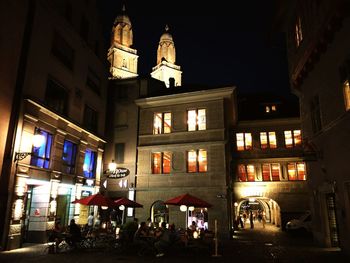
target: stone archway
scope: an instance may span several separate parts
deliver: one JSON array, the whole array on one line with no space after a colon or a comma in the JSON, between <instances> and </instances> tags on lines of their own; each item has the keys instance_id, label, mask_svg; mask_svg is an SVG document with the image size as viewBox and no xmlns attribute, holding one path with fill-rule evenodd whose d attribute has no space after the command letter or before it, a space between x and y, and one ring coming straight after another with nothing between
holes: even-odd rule
<instances>
[{"instance_id":1,"label":"stone archway","mask_svg":"<svg viewBox=\"0 0 350 263\"><path fill-rule=\"evenodd\" d=\"M276 201L272 199L266 197L256 196L248 196L250 197L245 197L241 198L237 201L234 204L235 209L234 214L235 212L235 219L237 215L241 215L247 210L251 210L255 212L256 211L261 210L265 212L266 218L266 222L269 223L273 224L277 227L281 227L281 211L280 207Z\"/></svg>"}]
</instances>

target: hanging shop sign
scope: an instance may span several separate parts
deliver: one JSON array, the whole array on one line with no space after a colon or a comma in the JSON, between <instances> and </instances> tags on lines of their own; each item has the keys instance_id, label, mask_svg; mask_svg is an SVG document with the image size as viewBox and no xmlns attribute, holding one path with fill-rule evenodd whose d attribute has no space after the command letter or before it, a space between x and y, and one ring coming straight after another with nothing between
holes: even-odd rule
<instances>
[{"instance_id":1,"label":"hanging shop sign","mask_svg":"<svg viewBox=\"0 0 350 263\"><path fill-rule=\"evenodd\" d=\"M109 171L109 173L107 173L107 177L110 178L119 178L117 179L122 178L128 176L130 172L129 169L125 168L119 167L117 168L113 171Z\"/></svg>"}]
</instances>

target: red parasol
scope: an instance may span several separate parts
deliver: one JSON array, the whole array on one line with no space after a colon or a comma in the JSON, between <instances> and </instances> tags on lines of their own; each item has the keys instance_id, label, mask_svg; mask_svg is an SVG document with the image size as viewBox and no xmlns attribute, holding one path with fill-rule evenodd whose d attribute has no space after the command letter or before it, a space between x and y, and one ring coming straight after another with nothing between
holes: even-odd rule
<instances>
[{"instance_id":1,"label":"red parasol","mask_svg":"<svg viewBox=\"0 0 350 263\"><path fill-rule=\"evenodd\" d=\"M140 204L127 198L123 197L121 198L120 198L114 201L114 206L119 206L124 205L125 207L129 207L136 208L141 207L142 209L143 205Z\"/></svg>"},{"instance_id":2,"label":"red parasol","mask_svg":"<svg viewBox=\"0 0 350 263\"><path fill-rule=\"evenodd\" d=\"M93 195L91 195L87 197L73 201L72 203L75 204L79 203L80 204L87 205L106 206L110 207L114 207L116 206L112 200L106 197L99 193Z\"/></svg>"},{"instance_id":3,"label":"red parasol","mask_svg":"<svg viewBox=\"0 0 350 263\"><path fill-rule=\"evenodd\" d=\"M182 205L198 207L203 208L211 207L212 205L205 201L189 194L187 193L182 195L181 195L168 200L165 202L163 203L170 205L176 205L180 206Z\"/></svg>"}]
</instances>

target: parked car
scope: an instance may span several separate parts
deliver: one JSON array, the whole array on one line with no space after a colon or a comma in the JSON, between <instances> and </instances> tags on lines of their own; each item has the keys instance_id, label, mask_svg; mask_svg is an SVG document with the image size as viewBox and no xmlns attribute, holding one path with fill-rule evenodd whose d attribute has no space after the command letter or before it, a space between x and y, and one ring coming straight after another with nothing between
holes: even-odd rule
<instances>
[{"instance_id":1,"label":"parked car","mask_svg":"<svg viewBox=\"0 0 350 263\"><path fill-rule=\"evenodd\" d=\"M311 213L310 211L306 211L304 214L299 217L299 219L293 219L287 222L286 225L286 230L289 231L301 231L310 232L312 231L311 227L312 227L311 223L312 223Z\"/></svg>"}]
</instances>

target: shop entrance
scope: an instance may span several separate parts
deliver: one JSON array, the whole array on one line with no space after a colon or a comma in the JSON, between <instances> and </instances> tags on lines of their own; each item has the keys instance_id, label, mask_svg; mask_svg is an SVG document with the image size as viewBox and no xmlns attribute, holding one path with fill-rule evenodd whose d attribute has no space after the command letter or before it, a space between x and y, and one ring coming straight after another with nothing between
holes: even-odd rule
<instances>
[{"instance_id":1,"label":"shop entrance","mask_svg":"<svg viewBox=\"0 0 350 263\"><path fill-rule=\"evenodd\" d=\"M59 218L61 222L61 225L64 226L68 225L68 221L69 213L68 208L69 210L70 196L68 195L58 195L56 199L57 203L56 217L57 219Z\"/></svg>"}]
</instances>

